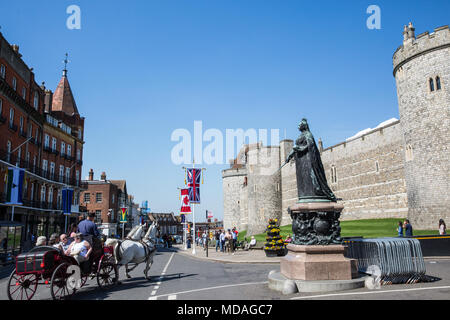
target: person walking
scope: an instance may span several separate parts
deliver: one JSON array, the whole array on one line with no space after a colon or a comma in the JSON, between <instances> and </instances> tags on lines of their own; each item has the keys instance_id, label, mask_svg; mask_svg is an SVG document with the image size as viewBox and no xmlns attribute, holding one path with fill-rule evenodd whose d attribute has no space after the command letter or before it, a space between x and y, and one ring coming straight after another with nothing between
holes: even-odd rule
<instances>
[{"instance_id":1,"label":"person walking","mask_svg":"<svg viewBox=\"0 0 450 320\"><path fill-rule=\"evenodd\" d=\"M405 230L405 236L408 237L412 237L413 235L413 229L408 219L405 219L403 226L403 227Z\"/></svg>"},{"instance_id":2,"label":"person walking","mask_svg":"<svg viewBox=\"0 0 450 320\"><path fill-rule=\"evenodd\" d=\"M220 232L217 230L216 229L215 236L215 249L217 253L218 249L219 247L220 249Z\"/></svg>"},{"instance_id":3,"label":"person walking","mask_svg":"<svg viewBox=\"0 0 450 320\"><path fill-rule=\"evenodd\" d=\"M232 250L232 254L234 255L237 245L236 246L237 242L237 235L235 231L235 228L234 228L231 234L232 238L231 248Z\"/></svg>"},{"instance_id":4,"label":"person walking","mask_svg":"<svg viewBox=\"0 0 450 320\"><path fill-rule=\"evenodd\" d=\"M402 221L399 221L398 224L397 233L398 231L398 237L403 237L404 235L403 225Z\"/></svg>"},{"instance_id":5,"label":"person walking","mask_svg":"<svg viewBox=\"0 0 450 320\"><path fill-rule=\"evenodd\" d=\"M439 234L442 235L446 235L446 225L443 219L440 219L439 222Z\"/></svg>"},{"instance_id":6,"label":"person walking","mask_svg":"<svg viewBox=\"0 0 450 320\"><path fill-rule=\"evenodd\" d=\"M220 236L220 251L223 252L224 252L225 240L225 234L224 230L222 230Z\"/></svg>"}]
</instances>

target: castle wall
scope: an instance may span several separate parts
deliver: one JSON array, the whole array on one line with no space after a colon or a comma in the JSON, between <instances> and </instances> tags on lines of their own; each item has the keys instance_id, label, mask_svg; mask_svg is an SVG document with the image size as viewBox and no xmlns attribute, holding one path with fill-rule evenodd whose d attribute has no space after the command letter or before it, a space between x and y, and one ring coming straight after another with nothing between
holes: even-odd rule
<instances>
[{"instance_id":1,"label":"castle wall","mask_svg":"<svg viewBox=\"0 0 450 320\"><path fill-rule=\"evenodd\" d=\"M342 213L342 219L357 219L406 217L407 213L406 189L404 175L403 158L404 150L400 125L398 121L388 126L378 129L365 135L323 150L321 156L328 183L337 198L341 198L345 208ZM335 166L336 180L332 179L332 166Z\"/></svg>"},{"instance_id":2,"label":"castle wall","mask_svg":"<svg viewBox=\"0 0 450 320\"><path fill-rule=\"evenodd\" d=\"M263 233L266 229L268 220L271 218L281 219L281 184L280 175L278 170L280 165L280 147L261 147L248 152L248 162L247 166L248 170L248 224L247 235L251 235Z\"/></svg>"},{"instance_id":3,"label":"castle wall","mask_svg":"<svg viewBox=\"0 0 450 320\"><path fill-rule=\"evenodd\" d=\"M222 172L222 176L224 216L224 229L230 229L234 227L240 227L241 217L246 220L246 212L241 212L241 199L240 195L243 193L244 185L244 179L247 175L247 171L244 167L244 169L227 169Z\"/></svg>"},{"instance_id":4,"label":"castle wall","mask_svg":"<svg viewBox=\"0 0 450 320\"><path fill-rule=\"evenodd\" d=\"M450 220L450 197L448 191L450 187L450 164L449 160L450 148L450 30L448 26L436 29L431 35L427 32L420 35L415 38L413 34L405 37L404 43L393 56L394 74L396 80L402 131L405 145L410 148L409 157L405 159L405 170L409 208L408 217L414 227L422 229L437 228L439 219ZM434 91L430 89L429 79L434 79ZM441 90L437 88L436 76L440 78Z\"/></svg>"}]
</instances>

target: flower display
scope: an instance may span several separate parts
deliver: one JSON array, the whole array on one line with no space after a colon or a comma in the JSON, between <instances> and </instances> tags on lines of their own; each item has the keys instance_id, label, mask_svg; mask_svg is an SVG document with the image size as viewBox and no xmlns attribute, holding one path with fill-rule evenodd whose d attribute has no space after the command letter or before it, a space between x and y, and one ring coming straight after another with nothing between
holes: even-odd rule
<instances>
[{"instance_id":1,"label":"flower display","mask_svg":"<svg viewBox=\"0 0 450 320\"><path fill-rule=\"evenodd\" d=\"M274 256L283 255L285 248L285 243L280 235L280 231L278 219L270 219L266 230L267 234L266 238L266 242L264 246L264 250L267 256Z\"/></svg>"}]
</instances>

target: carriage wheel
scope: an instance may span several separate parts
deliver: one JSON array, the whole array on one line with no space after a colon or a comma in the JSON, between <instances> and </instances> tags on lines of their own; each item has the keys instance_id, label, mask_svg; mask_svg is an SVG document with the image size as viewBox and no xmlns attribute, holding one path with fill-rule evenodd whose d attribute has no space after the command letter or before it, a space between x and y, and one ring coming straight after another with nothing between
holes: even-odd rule
<instances>
[{"instance_id":1,"label":"carriage wheel","mask_svg":"<svg viewBox=\"0 0 450 320\"><path fill-rule=\"evenodd\" d=\"M118 281L119 276L117 267L114 263L102 261L99 269L97 275L97 282L99 286L103 289L111 286L117 283Z\"/></svg>"},{"instance_id":2,"label":"carriage wheel","mask_svg":"<svg viewBox=\"0 0 450 320\"><path fill-rule=\"evenodd\" d=\"M15 271L13 271L9 279L7 293L9 300L31 300L35 293L37 289L38 282L38 278L36 274L17 275Z\"/></svg>"},{"instance_id":3,"label":"carriage wheel","mask_svg":"<svg viewBox=\"0 0 450 320\"><path fill-rule=\"evenodd\" d=\"M69 276L67 273L67 268L70 266L66 263L61 263L55 270L52 275L51 280L51 295L54 300L60 300L65 299L71 296L76 291L73 289L69 289L67 285L67 281Z\"/></svg>"}]
</instances>

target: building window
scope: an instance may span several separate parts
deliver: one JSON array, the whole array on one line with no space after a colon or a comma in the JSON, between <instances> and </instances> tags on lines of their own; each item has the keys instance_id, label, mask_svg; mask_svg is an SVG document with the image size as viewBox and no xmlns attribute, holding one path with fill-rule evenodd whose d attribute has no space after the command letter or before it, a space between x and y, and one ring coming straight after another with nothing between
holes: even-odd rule
<instances>
[{"instance_id":1,"label":"building window","mask_svg":"<svg viewBox=\"0 0 450 320\"><path fill-rule=\"evenodd\" d=\"M14 123L14 110L12 107L10 110L10 116L9 120L10 124L10 127L12 127Z\"/></svg>"},{"instance_id":2,"label":"building window","mask_svg":"<svg viewBox=\"0 0 450 320\"><path fill-rule=\"evenodd\" d=\"M46 198L46 188L44 184L41 188L41 197L40 201L43 202L45 202Z\"/></svg>"},{"instance_id":3,"label":"building window","mask_svg":"<svg viewBox=\"0 0 450 320\"><path fill-rule=\"evenodd\" d=\"M81 141L82 137L82 132L80 128L78 131L78 137Z\"/></svg>"},{"instance_id":4,"label":"building window","mask_svg":"<svg viewBox=\"0 0 450 320\"><path fill-rule=\"evenodd\" d=\"M56 163L52 162L50 164L50 179L53 180L54 180L55 168L55 164Z\"/></svg>"},{"instance_id":5,"label":"building window","mask_svg":"<svg viewBox=\"0 0 450 320\"><path fill-rule=\"evenodd\" d=\"M52 151L56 151L57 145L57 140L56 138L52 138Z\"/></svg>"},{"instance_id":6,"label":"building window","mask_svg":"<svg viewBox=\"0 0 450 320\"><path fill-rule=\"evenodd\" d=\"M64 166L60 165L59 174L59 182L61 182L62 184L64 177Z\"/></svg>"},{"instance_id":7,"label":"building window","mask_svg":"<svg viewBox=\"0 0 450 320\"><path fill-rule=\"evenodd\" d=\"M44 139L44 146L45 148L49 148L50 138L48 134L45 134ZM37 140L37 135L36 138Z\"/></svg>"},{"instance_id":8,"label":"building window","mask_svg":"<svg viewBox=\"0 0 450 320\"><path fill-rule=\"evenodd\" d=\"M53 202L53 190L50 186L49 190L48 199L49 204L52 204Z\"/></svg>"},{"instance_id":9,"label":"building window","mask_svg":"<svg viewBox=\"0 0 450 320\"><path fill-rule=\"evenodd\" d=\"M115 196L116 195L112 194L112 204L114 204L115 200Z\"/></svg>"},{"instance_id":10,"label":"building window","mask_svg":"<svg viewBox=\"0 0 450 320\"><path fill-rule=\"evenodd\" d=\"M17 90L17 79L14 77L13 76L12 82L12 86L15 91Z\"/></svg>"},{"instance_id":11,"label":"building window","mask_svg":"<svg viewBox=\"0 0 450 320\"><path fill-rule=\"evenodd\" d=\"M90 193L86 192L85 194L84 192L84 202L86 203L90 203Z\"/></svg>"},{"instance_id":12,"label":"building window","mask_svg":"<svg viewBox=\"0 0 450 320\"><path fill-rule=\"evenodd\" d=\"M81 152L78 148L76 153L77 155L76 156L76 160L80 161L81 159Z\"/></svg>"},{"instance_id":13,"label":"building window","mask_svg":"<svg viewBox=\"0 0 450 320\"><path fill-rule=\"evenodd\" d=\"M70 176L70 168L68 167L66 167L66 183L69 184Z\"/></svg>"},{"instance_id":14,"label":"building window","mask_svg":"<svg viewBox=\"0 0 450 320\"><path fill-rule=\"evenodd\" d=\"M21 155L21 149L22 151L21 147L19 147L18 152L17 158L16 161L16 166L19 167L20 167Z\"/></svg>"},{"instance_id":15,"label":"building window","mask_svg":"<svg viewBox=\"0 0 450 320\"><path fill-rule=\"evenodd\" d=\"M39 102L39 96L37 92L35 92L34 96L33 105L36 110L38 110Z\"/></svg>"},{"instance_id":16,"label":"building window","mask_svg":"<svg viewBox=\"0 0 450 320\"><path fill-rule=\"evenodd\" d=\"M79 170L76 170L76 186L80 185L79 184L79 180L80 174Z\"/></svg>"},{"instance_id":17,"label":"building window","mask_svg":"<svg viewBox=\"0 0 450 320\"><path fill-rule=\"evenodd\" d=\"M438 75L436 78L436 90L441 90L441 85L440 78Z\"/></svg>"},{"instance_id":18,"label":"building window","mask_svg":"<svg viewBox=\"0 0 450 320\"><path fill-rule=\"evenodd\" d=\"M20 127L20 133L23 133L24 129L23 131L24 127L23 129L24 123L24 119L21 115L19 123Z\"/></svg>"},{"instance_id":19,"label":"building window","mask_svg":"<svg viewBox=\"0 0 450 320\"><path fill-rule=\"evenodd\" d=\"M49 161L44 159L43 162L43 167L42 167L44 175L47 176L48 162Z\"/></svg>"},{"instance_id":20,"label":"building window","mask_svg":"<svg viewBox=\"0 0 450 320\"><path fill-rule=\"evenodd\" d=\"M26 99L26 89L24 86L22 89L22 97L25 101Z\"/></svg>"},{"instance_id":21,"label":"building window","mask_svg":"<svg viewBox=\"0 0 450 320\"><path fill-rule=\"evenodd\" d=\"M64 156L65 152L65 144L62 140L61 145L61 153L60 151L61 156Z\"/></svg>"},{"instance_id":22,"label":"building window","mask_svg":"<svg viewBox=\"0 0 450 320\"><path fill-rule=\"evenodd\" d=\"M70 158L71 156L71 145L68 144L67 147L67 154Z\"/></svg>"},{"instance_id":23,"label":"building window","mask_svg":"<svg viewBox=\"0 0 450 320\"><path fill-rule=\"evenodd\" d=\"M7 162L10 162L11 148L12 148L11 141L7 141Z\"/></svg>"},{"instance_id":24,"label":"building window","mask_svg":"<svg viewBox=\"0 0 450 320\"><path fill-rule=\"evenodd\" d=\"M102 201L102 193L96 193L96 201L97 203L101 203Z\"/></svg>"},{"instance_id":25,"label":"building window","mask_svg":"<svg viewBox=\"0 0 450 320\"><path fill-rule=\"evenodd\" d=\"M95 213L95 223L102 223L102 219L101 210L96 210Z\"/></svg>"},{"instance_id":26,"label":"building window","mask_svg":"<svg viewBox=\"0 0 450 320\"><path fill-rule=\"evenodd\" d=\"M27 138L31 138L32 136L32 125L30 122L28 126Z\"/></svg>"},{"instance_id":27,"label":"building window","mask_svg":"<svg viewBox=\"0 0 450 320\"><path fill-rule=\"evenodd\" d=\"M331 183L337 183L337 171L335 166L333 164L331 167Z\"/></svg>"},{"instance_id":28,"label":"building window","mask_svg":"<svg viewBox=\"0 0 450 320\"><path fill-rule=\"evenodd\" d=\"M405 149L405 160L408 161L412 161L413 159L413 150L411 145L407 145Z\"/></svg>"},{"instance_id":29,"label":"building window","mask_svg":"<svg viewBox=\"0 0 450 320\"><path fill-rule=\"evenodd\" d=\"M6 71L6 69L4 65L2 64L0 67L0 76L4 79L5 79Z\"/></svg>"},{"instance_id":30,"label":"building window","mask_svg":"<svg viewBox=\"0 0 450 320\"><path fill-rule=\"evenodd\" d=\"M431 77L429 80L429 87L431 92L435 91L434 90L434 81Z\"/></svg>"}]
</instances>

